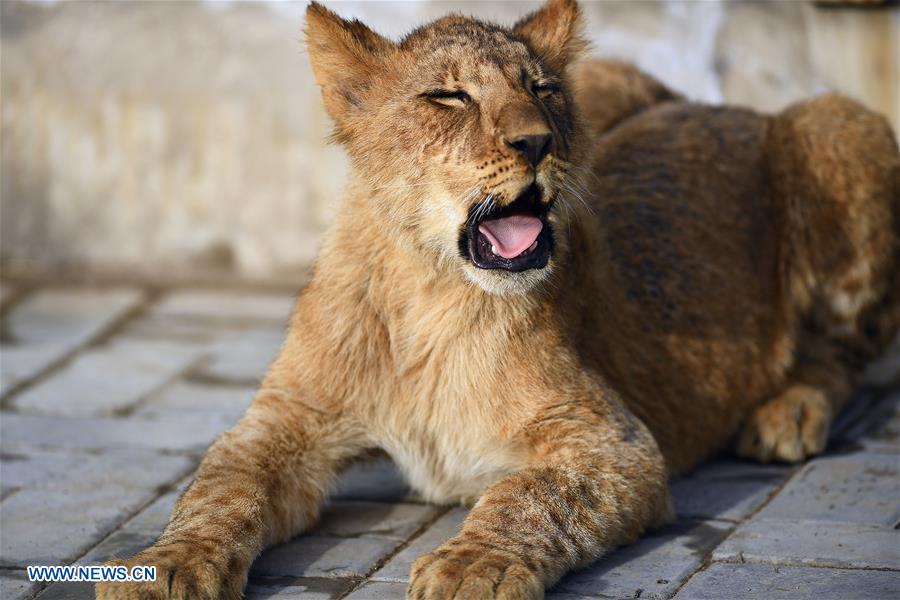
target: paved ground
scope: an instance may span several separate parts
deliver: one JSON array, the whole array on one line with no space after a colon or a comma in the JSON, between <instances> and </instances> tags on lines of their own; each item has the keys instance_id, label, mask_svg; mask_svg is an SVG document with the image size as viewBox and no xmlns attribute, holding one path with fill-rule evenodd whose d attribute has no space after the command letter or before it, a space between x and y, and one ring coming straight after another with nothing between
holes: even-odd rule
<instances>
[{"instance_id":1,"label":"paved ground","mask_svg":"<svg viewBox=\"0 0 900 600\"><path fill-rule=\"evenodd\" d=\"M242 412L251 399L253 385L277 349L292 301L291 295L192 290L162 292L128 288L18 288L5 282L0 288L3 303L0 440L2 444L0 522L0 599L90 598L92 586L58 584L43 588L25 581L25 564L96 564L113 555L126 556L151 543L162 528L178 492L185 487L205 447ZM568 577L549 594L550 598L794 598L900 598L900 389L892 392L862 393L840 423L828 454L801 467L763 466L725 458L672 485L680 521ZM405 486L389 463L354 469L342 481L321 524L311 533L266 553L252 568L248 599L345 598L371 600L402 597L412 560L455 533L466 509L428 506L409 498Z\"/></svg>"}]
</instances>

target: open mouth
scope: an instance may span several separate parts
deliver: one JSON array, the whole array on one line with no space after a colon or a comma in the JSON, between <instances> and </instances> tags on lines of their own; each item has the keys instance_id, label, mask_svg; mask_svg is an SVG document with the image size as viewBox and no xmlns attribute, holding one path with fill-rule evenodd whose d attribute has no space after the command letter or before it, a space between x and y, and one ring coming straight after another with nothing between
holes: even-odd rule
<instances>
[{"instance_id":1,"label":"open mouth","mask_svg":"<svg viewBox=\"0 0 900 600\"><path fill-rule=\"evenodd\" d=\"M553 249L553 236L547 217L549 205L541 202L541 190L534 183L510 205L479 214L480 204L473 207L460 238L460 250L464 257L469 258L476 267L484 269L501 269L513 272L545 268Z\"/></svg>"}]
</instances>

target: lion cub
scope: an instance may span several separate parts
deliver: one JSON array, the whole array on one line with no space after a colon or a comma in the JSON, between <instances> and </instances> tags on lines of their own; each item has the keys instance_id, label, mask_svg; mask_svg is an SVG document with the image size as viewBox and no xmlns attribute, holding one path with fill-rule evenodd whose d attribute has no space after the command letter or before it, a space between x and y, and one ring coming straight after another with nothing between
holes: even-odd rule
<instances>
[{"instance_id":1,"label":"lion cub","mask_svg":"<svg viewBox=\"0 0 900 600\"><path fill-rule=\"evenodd\" d=\"M510 29L458 16L443 17L395 43L314 3L307 10L308 51L339 141L352 159L354 171L340 215L330 231L310 282L297 303L285 344L245 417L213 445L158 542L126 563L157 565L156 583L98 585L99 598L239 599L252 561L266 547L289 539L312 525L338 471L378 448L393 457L415 489L433 502L475 504L458 535L414 564L410 598L539 598L560 576L670 518L667 480L735 442L741 454L761 460L798 461L823 450L830 421L848 397L861 366L898 330L900 161L896 142L885 120L844 97L830 95L795 105L775 116L689 103L631 66L607 62L575 63L583 49L579 10L573 0L552 0Z\"/></svg>"}]
</instances>

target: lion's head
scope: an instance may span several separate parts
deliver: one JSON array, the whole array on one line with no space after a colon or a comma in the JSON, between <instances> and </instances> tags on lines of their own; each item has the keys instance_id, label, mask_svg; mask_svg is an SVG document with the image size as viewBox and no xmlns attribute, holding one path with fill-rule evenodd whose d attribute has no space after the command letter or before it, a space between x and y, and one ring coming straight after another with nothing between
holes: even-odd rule
<instances>
[{"instance_id":1,"label":"lion's head","mask_svg":"<svg viewBox=\"0 0 900 600\"><path fill-rule=\"evenodd\" d=\"M564 242L558 236L566 217L560 193L570 192L580 152L573 103L566 77L567 67L582 50L579 9L573 0L553 0L509 29L453 14L413 31L397 44L356 21L346 21L315 2L307 9L307 40L312 65L328 111L335 123L335 138L343 144L378 213L410 250L431 257L443 268L455 269L490 293L523 293L547 278Z\"/></svg>"}]
</instances>

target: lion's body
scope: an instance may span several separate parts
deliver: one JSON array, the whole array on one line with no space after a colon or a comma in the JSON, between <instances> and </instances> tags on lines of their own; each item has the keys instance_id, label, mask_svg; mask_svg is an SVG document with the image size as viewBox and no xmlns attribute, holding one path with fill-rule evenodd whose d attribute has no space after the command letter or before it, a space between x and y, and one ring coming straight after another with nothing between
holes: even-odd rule
<instances>
[{"instance_id":1,"label":"lion's body","mask_svg":"<svg viewBox=\"0 0 900 600\"><path fill-rule=\"evenodd\" d=\"M775 310L778 295L773 202L766 183L763 150L767 120L749 111L708 107L677 102L664 104L632 118L601 139L593 162L591 240L596 263L579 268L592 273L595 297L578 312L590 325L576 328L592 334L579 342L587 359L626 400L632 410L651 428L671 468L682 471L722 449L753 405L772 395L787 366L783 335Z\"/></svg>"},{"instance_id":2,"label":"lion's body","mask_svg":"<svg viewBox=\"0 0 900 600\"><path fill-rule=\"evenodd\" d=\"M601 138L593 163L591 190L600 259L593 266L596 303L576 312L592 325L577 324L573 331L590 332L581 342L582 351L650 428L673 470L684 470L724 448L756 407L787 389L794 371L819 349L850 344L864 356L845 360L849 378L873 352L862 338L858 323L885 317L890 274L896 267L900 173L894 139L884 121L843 97L831 96L805 103L785 113L790 120L759 115L746 110L670 102L645 111ZM793 180L781 173L788 154L800 151L812 161L791 164ZM816 270L801 257L806 253L823 256ZM814 129L805 129L801 119L815 114Z\"/></svg>"},{"instance_id":3,"label":"lion's body","mask_svg":"<svg viewBox=\"0 0 900 600\"><path fill-rule=\"evenodd\" d=\"M502 148L476 153L466 102L441 91L437 103L417 108L430 119L470 124L455 142L450 128L433 135L449 146L434 149L427 132L404 127L390 105L385 120L353 116L360 89L343 90L328 69L343 65L324 49L329 36L351 36L341 52L407 53L314 5L310 45L326 99L358 170L307 287L298 301L284 347L245 418L213 446L158 545L135 557L169 571L169 591L141 583L162 598L237 598L251 560L266 546L287 539L312 524L334 477L347 463L381 450L398 462L414 489L433 502L477 502L458 536L416 563L409 595L419 598L537 597L563 573L669 519L667 479L737 442L742 455L796 461L822 450L830 420L848 396L861 365L898 329L900 156L884 119L837 95L801 103L772 118L746 110L692 105L635 69L617 63L589 62L574 71L575 102L585 121L569 120L567 99L549 100L543 117L527 108L499 109L498 128L535 128L535 120L565 121L553 133L580 126L587 136L562 142L544 163L572 176L546 220L555 241L549 266L536 275L475 270L469 261L472 208L440 200L463 172L495 187L500 201L515 204L510 179L521 162ZM484 35L479 50L508 43L509 33L454 17L411 36L410 47L446 29L465 39ZM533 37L541 19L573 25L574 4L558 0L515 31ZM413 141L418 131L422 144L380 152L387 139ZM386 175L399 182L396 193L371 185ZM556 179L534 166L533 177L552 190ZM106 598L131 598L127 588L109 586ZM405 156L417 156L406 172L396 172ZM516 60L521 48L512 44L503 60ZM493 110L486 91L479 119ZM467 185L453 191L468 202Z\"/></svg>"},{"instance_id":4,"label":"lion's body","mask_svg":"<svg viewBox=\"0 0 900 600\"><path fill-rule=\"evenodd\" d=\"M535 364L560 360L541 356L562 343L579 368L591 369L650 428L673 472L683 472L724 449L753 409L785 388L798 355L798 320L809 315L810 307L802 294L791 290L781 247L802 245L799 232L781 229L786 200L777 193L768 161L777 158L766 145L772 118L744 110L669 101L629 119L597 139L584 204L572 203L579 216L568 225L571 243L580 245L547 297L494 297L463 281L447 281L421 268L417 261L388 241L364 194L349 199L309 290L301 300L287 350L290 371L305 378L299 384L321 399L334 389L369 428L373 445L384 448L403 468L415 488L431 501L448 502L476 499L490 482L520 468L524 458L514 436L545 407L548 395L522 392L531 386L561 389L574 384L567 370L551 371L554 381L533 382ZM883 173L891 173L890 132L883 128L874 139L849 141L872 145L854 150L863 162L884 160ZM883 295L895 242L888 234L863 260L872 260ZM892 229L888 194L867 203L883 233ZM835 96L820 100L820 111L853 106L851 102ZM859 224L863 219L847 214L842 219Z\"/></svg>"},{"instance_id":5,"label":"lion's body","mask_svg":"<svg viewBox=\"0 0 900 600\"><path fill-rule=\"evenodd\" d=\"M885 293L896 245L890 234L896 231L889 180L898 173L889 129L842 97L826 97L807 105L821 116L817 133L823 145L836 142L826 128L835 124L848 130L839 141L847 161L856 160L860 179L874 162L885 176L882 188L860 205L845 201L834 191L813 188L842 179L823 160L821 170L802 174L805 187L790 190L771 165L784 156L769 134L770 127L781 126L772 118L739 109L668 103L639 114L601 138L593 164L591 190L599 260L589 268L596 274L594 304L588 299L577 313L591 325L578 324L573 331L590 332L581 343L582 351L653 432L671 466L681 471L721 450L754 407L785 389L793 366L804 356L802 324L814 310L808 297L812 286L819 309L830 300L825 282L851 267L834 263L834 272L821 272L801 283L793 279L803 267L789 252L811 242L803 231L791 225L791 193L802 203L815 203L828 214L817 223L803 215L809 225L820 229L830 252L856 252L852 259L870 278L856 294L875 287L879 298ZM850 131L847 110L870 135L866 139ZM831 323L857 318L858 314L822 316Z\"/></svg>"}]
</instances>

